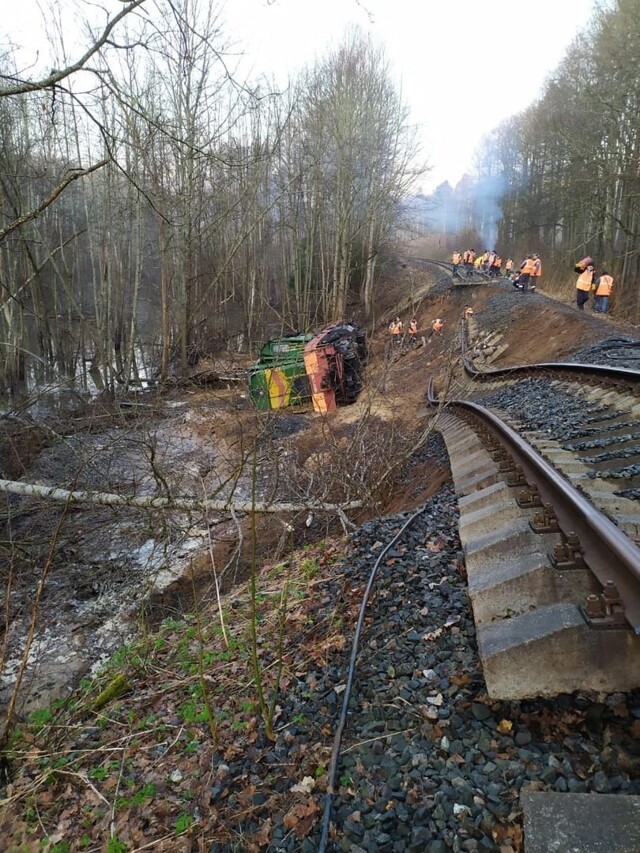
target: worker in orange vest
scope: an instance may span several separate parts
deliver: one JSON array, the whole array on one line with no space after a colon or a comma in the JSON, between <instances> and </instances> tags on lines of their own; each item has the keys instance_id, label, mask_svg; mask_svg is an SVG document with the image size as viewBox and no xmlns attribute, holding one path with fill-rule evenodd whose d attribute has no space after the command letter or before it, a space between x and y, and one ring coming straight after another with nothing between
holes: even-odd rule
<instances>
[{"instance_id":1,"label":"worker in orange vest","mask_svg":"<svg viewBox=\"0 0 640 853\"><path fill-rule=\"evenodd\" d=\"M595 282L596 286L593 308L594 312L606 313L608 308L609 301L612 291L614 283L613 277L604 269Z\"/></svg>"},{"instance_id":2,"label":"worker in orange vest","mask_svg":"<svg viewBox=\"0 0 640 853\"><path fill-rule=\"evenodd\" d=\"M529 254L521 264L520 269L519 283L521 287L522 292L527 292L529 288L530 279L534 269L534 260L532 254Z\"/></svg>"},{"instance_id":3,"label":"worker in orange vest","mask_svg":"<svg viewBox=\"0 0 640 853\"><path fill-rule=\"evenodd\" d=\"M403 324L399 316L396 316L395 320L392 321L389 326L389 332L391 333L392 339L394 345L400 345L402 338Z\"/></svg>"},{"instance_id":4,"label":"worker in orange vest","mask_svg":"<svg viewBox=\"0 0 640 853\"><path fill-rule=\"evenodd\" d=\"M490 273L493 277L500 277L501 274L502 260L501 256L497 253L495 253L491 266Z\"/></svg>"},{"instance_id":5,"label":"worker in orange vest","mask_svg":"<svg viewBox=\"0 0 640 853\"><path fill-rule=\"evenodd\" d=\"M440 318L436 318L432 323L432 333L441 334L443 326L443 320Z\"/></svg>"},{"instance_id":6,"label":"worker in orange vest","mask_svg":"<svg viewBox=\"0 0 640 853\"><path fill-rule=\"evenodd\" d=\"M584 304L588 301L593 282L594 274L594 268L590 263L580 275L576 284L576 300L578 309L584 310Z\"/></svg>"},{"instance_id":7,"label":"worker in orange vest","mask_svg":"<svg viewBox=\"0 0 640 853\"><path fill-rule=\"evenodd\" d=\"M418 326L416 318L414 316L409 323L407 333L408 331L408 340L409 346L414 346L416 342L417 336Z\"/></svg>"},{"instance_id":8,"label":"worker in orange vest","mask_svg":"<svg viewBox=\"0 0 640 853\"><path fill-rule=\"evenodd\" d=\"M533 291L540 285L541 275L541 260L539 254L535 253L533 254L534 264L534 269L531 274L530 287Z\"/></svg>"}]
</instances>

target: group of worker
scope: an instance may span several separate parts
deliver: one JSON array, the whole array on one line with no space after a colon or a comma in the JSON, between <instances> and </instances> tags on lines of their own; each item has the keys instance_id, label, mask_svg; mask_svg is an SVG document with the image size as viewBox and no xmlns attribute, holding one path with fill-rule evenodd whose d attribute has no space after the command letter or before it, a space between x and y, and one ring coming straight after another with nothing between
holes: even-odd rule
<instances>
[{"instance_id":1,"label":"group of worker","mask_svg":"<svg viewBox=\"0 0 640 853\"><path fill-rule=\"evenodd\" d=\"M461 253L457 248L452 254L453 276L460 278L459 268L463 266L466 277L471 277L474 272L483 272L493 278L499 278L503 276L502 269L504 264L504 278L510 278L514 272L514 260L509 256L505 261L496 250L485 249L483 253L478 254L474 249L468 249ZM541 265L538 254L532 257L538 260L539 276L541 273Z\"/></svg>"},{"instance_id":2,"label":"group of worker","mask_svg":"<svg viewBox=\"0 0 640 853\"><path fill-rule=\"evenodd\" d=\"M394 346L400 347L403 342L405 334L404 324L398 315L389 325L389 331ZM416 318L414 316L407 325L406 334L409 346L415 345L417 339L418 325ZM441 334L444 324L442 318L435 318L431 324L431 334Z\"/></svg>"},{"instance_id":3,"label":"group of worker","mask_svg":"<svg viewBox=\"0 0 640 853\"><path fill-rule=\"evenodd\" d=\"M593 293L593 302L592 311L599 313L607 313L610 298L613 290L614 279L604 267L598 274L592 259L588 257L577 263L574 268L579 275L576 285L576 301L578 309L584 310L584 306L588 300L591 293Z\"/></svg>"},{"instance_id":4,"label":"group of worker","mask_svg":"<svg viewBox=\"0 0 640 853\"><path fill-rule=\"evenodd\" d=\"M576 306L582 311L591 294L593 294L593 312L606 313L613 290L614 280L610 273L604 268L599 272L595 269L592 259L588 257L577 263L575 269L579 276L576 286ZM514 287L522 292L535 291L540 284L542 273L541 259L539 253L529 253L516 270L512 257L507 258L504 264L504 277L510 280ZM464 265L467 276L471 275L474 269L483 271L491 277L501 277L503 260L496 251L485 250L483 254L477 256L475 250L471 249L462 253L458 250L454 251L452 256L453 274L459 276L458 267Z\"/></svg>"}]
</instances>

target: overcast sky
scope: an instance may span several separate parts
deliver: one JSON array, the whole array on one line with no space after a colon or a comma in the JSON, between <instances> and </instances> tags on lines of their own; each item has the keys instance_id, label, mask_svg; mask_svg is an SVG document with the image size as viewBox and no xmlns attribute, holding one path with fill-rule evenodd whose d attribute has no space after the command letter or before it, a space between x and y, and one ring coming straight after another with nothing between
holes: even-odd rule
<instances>
[{"instance_id":1,"label":"overcast sky","mask_svg":"<svg viewBox=\"0 0 640 853\"><path fill-rule=\"evenodd\" d=\"M214 1L227 21L226 34L246 50L247 61L254 74L272 73L281 81L341 42L346 26L355 23L382 45L411 113L411 122L420 126L423 149L433 169L422 185L426 192L447 178L452 184L473 167L473 153L483 135L503 119L524 109L538 94L546 76L557 66L569 44L589 21L596 0L536 0L536 4L515 0L224 0ZM40 0L11 0L11 11L3 16L0 33L10 31L15 39L34 47L38 38ZM118 0L101 0L104 7L118 12L122 7ZM79 0L56 0L59 8L72 1L78 9Z\"/></svg>"}]
</instances>

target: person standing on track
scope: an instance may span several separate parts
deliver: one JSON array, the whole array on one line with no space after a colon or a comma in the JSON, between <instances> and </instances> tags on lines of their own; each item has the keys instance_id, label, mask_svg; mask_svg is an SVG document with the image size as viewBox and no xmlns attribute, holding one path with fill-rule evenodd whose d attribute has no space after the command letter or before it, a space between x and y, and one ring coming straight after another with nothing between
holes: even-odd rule
<instances>
[{"instance_id":1,"label":"person standing on track","mask_svg":"<svg viewBox=\"0 0 640 853\"><path fill-rule=\"evenodd\" d=\"M460 277L459 272L458 274L458 269L462 261L462 257L460 252L457 248L452 255L453 277Z\"/></svg>"},{"instance_id":2,"label":"person standing on track","mask_svg":"<svg viewBox=\"0 0 640 853\"><path fill-rule=\"evenodd\" d=\"M534 265L534 269L531 275L530 287L533 291L540 285L541 275L541 260L538 253L533 254Z\"/></svg>"},{"instance_id":3,"label":"person standing on track","mask_svg":"<svg viewBox=\"0 0 640 853\"><path fill-rule=\"evenodd\" d=\"M576 301L578 309L584 310L584 304L588 301L593 282L594 274L594 267L590 263L580 275L576 284Z\"/></svg>"},{"instance_id":4,"label":"person standing on track","mask_svg":"<svg viewBox=\"0 0 640 853\"><path fill-rule=\"evenodd\" d=\"M521 292L527 292L529 288L530 279L534 269L534 260L532 254L528 254L527 256L520 266L520 272L519 281Z\"/></svg>"},{"instance_id":5,"label":"person standing on track","mask_svg":"<svg viewBox=\"0 0 640 853\"><path fill-rule=\"evenodd\" d=\"M596 287L593 305L594 312L606 313L608 308L609 301L612 291L614 283L613 277L604 269L595 281Z\"/></svg>"},{"instance_id":6,"label":"person standing on track","mask_svg":"<svg viewBox=\"0 0 640 853\"><path fill-rule=\"evenodd\" d=\"M474 267L476 259L476 253L474 249L468 251L468 262L466 268L466 273L467 277L471 277L473 274Z\"/></svg>"}]
</instances>

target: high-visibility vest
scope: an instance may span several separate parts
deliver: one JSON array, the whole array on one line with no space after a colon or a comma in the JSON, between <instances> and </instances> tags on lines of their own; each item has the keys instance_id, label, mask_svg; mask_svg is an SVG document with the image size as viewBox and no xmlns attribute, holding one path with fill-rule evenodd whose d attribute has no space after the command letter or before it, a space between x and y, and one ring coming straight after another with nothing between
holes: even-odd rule
<instances>
[{"instance_id":1,"label":"high-visibility vest","mask_svg":"<svg viewBox=\"0 0 640 853\"><path fill-rule=\"evenodd\" d=\"M541 260L538 258L534 260L534 269L531 275L535 277L540 277L541 275Z\"/></svg>"},{"instance_id":2,"label":"high-visibility vest","mask_svg":"<svg viewBox=\"0 0 640 853\"><path fill-rule=\"evenodd\" d=\"M534 262L532 258L527 258L523 263L520 268L521 273L531 275L534 269Z\"/></svg>"},{"instance_id":3,"label":"high-visibility vest","mask_svg":"<svg viewBox=\"0 0 640 853\"><path fill-rule=\"evenodd\" d=\"M613 285L613 276L606 274L604 274L599 277L596 292L596 296L610 296L612 291Z\"/></svg>"},{"instance_id":4,"label":"high-visibility vest","mask_svg":"<svg viewBox=\"0 0 640 853\"><path fill-rule=\"evenodd\" d=\"M593 270L585 270L579 277L576 284L576 289L584 291L590 291L593 281Z\"/></svg>"},{"instance_id":5,"label":"high-visibility vest","mask_svg":"<svg viewBox=\"0 0 640 853\"><path fill-rule=\"evenodd\" d=\"M439 332L443 328L443 324L442 320L438 319L437 319L432 322L432 327L435 332Z\"/></svg>"},{"instance_id":6,"label":"high-visibility vest","mask_svg":"<svg viewBox=\"0 0 640 853\"><path fill-rule=\"evenodd\" d=\"M473 250L472 249L469 253L469 263L475 263L476 255L475 251Z\"/></svg>"},{"instance_id":7,"label":"high-visibility vest","mask_svg":"<svg viewBox=\"0 0 640 853\"><path fill-rule=\"evenodd\" d=\"M506 271L508 272L512 270L513 268L513 261L510 257L506 262L505 267Z\"/></svg>"},{"instance_id":8,"label":"high-visibility vest","mask_svg":"<svg viewBox=\"0 0 640 853\"><path fill-rule=\"evenodd\" d=\"M455 265L459 265L461 261L461 256L459 252L454 252L452 256L452 263Z\"/></svg>"},{"instance_id":9,"label":"high-visibility vest","mask_svg":"<svg viewBox=\"0 0 640 853\"><path fill-rule=\"evenodd\" d=\"M418 326L417 325L417 321L413 320L409 323L408 332L409 334L413 335L417 333Z\"/></svg>"},{"instance_id":10,"label":"high-visibility vest","mask_svg":"<svg viewBox=\"0 0 640 853\"><path fill-rule=\"evenodd\" d=\"M480 268L478 267L482 266L483 260L483 256L478 256L474 263L475 268Z\"/></svg>"},{"instance_id":11,"label":"high-visibility vest","mask_svg":"<svg viewBox=\"0 0 640 853\"><path fill-rule=\"evenodd\" d=\"M470 254L469 250L465 250L463 254L463 261L465 264L469 264Z\"/></svg>"}]
</instances>

